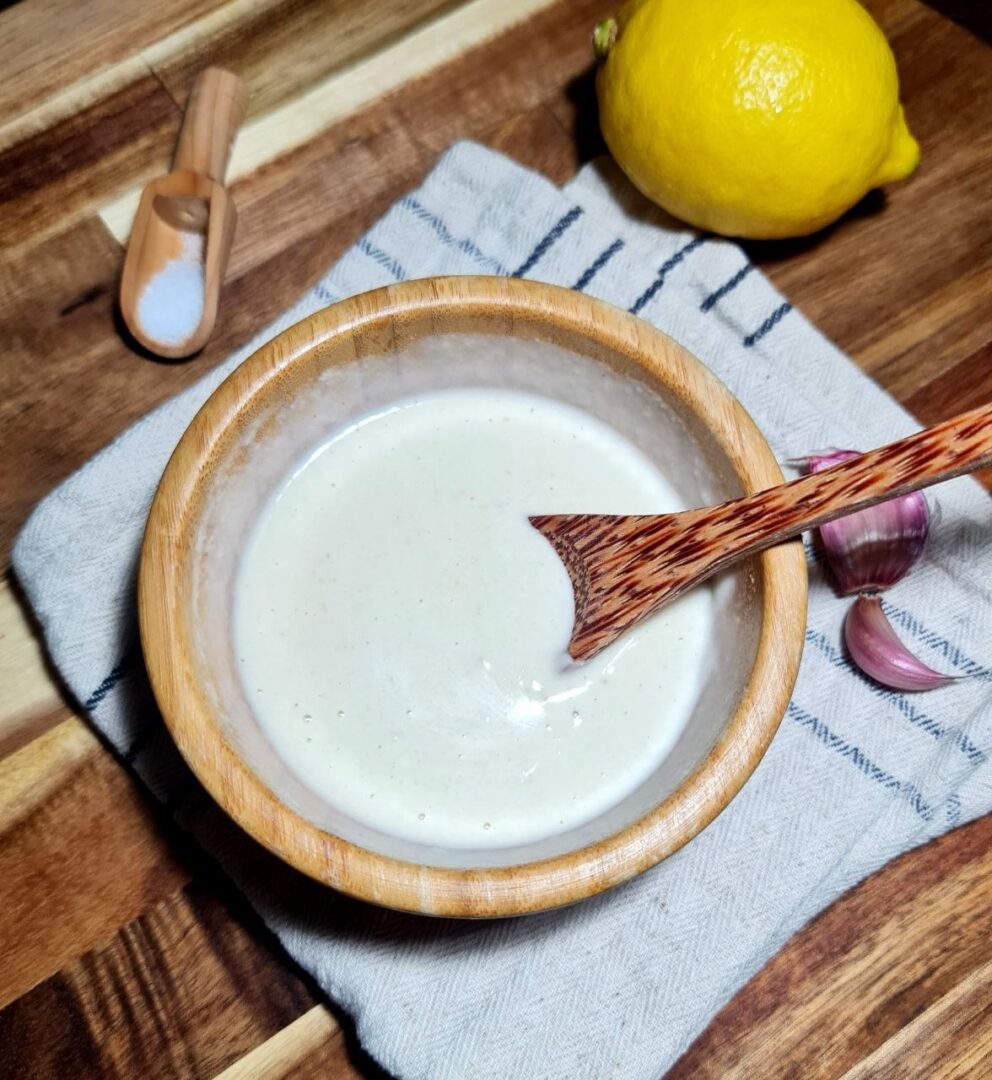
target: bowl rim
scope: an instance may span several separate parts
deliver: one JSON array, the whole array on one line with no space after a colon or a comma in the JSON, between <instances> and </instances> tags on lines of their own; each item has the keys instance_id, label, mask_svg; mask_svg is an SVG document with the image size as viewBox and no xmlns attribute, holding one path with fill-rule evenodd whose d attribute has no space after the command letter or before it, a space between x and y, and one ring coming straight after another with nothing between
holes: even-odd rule
<instances>
[{"instance_id":1,"label":"bowl rim","mask_svg":"<svg viewBox=\"0 0 992 1080\"><path fill-rule=\"evenodd\" d=\"M491 320L495 313L511 336L518 323L541 326L548 341L560 329L634 361L707 423L748 492L782 483L782 472L760 430L725 385L685 349L641 319L585 294L539 282L495 277L450 277L412 280L360 294L323 309L276 335L236 368L212 393L189 425L165 469L150 510L142 547L138 587L139 621L145 663L163 718L184 759L215 801L253 838L294 868L350 896L397 910L449 917L497 917L524 914L574 903L626 881L671 855L701 831L730 803L758 764L782 720L798 673L805 632L807 596L806 558L799 540L761 553L759 591L764 609L755 661L737 707L715 745L675 791L638 820L606 838L558 856L506 867L460 869L417 864L382 855L327 832L289 808L258 778L226 740L201 691L181 607L186 560L181 557L203 483L228 435L278 376L328 341L413 316L437 319L474 316Z\"/></svg>"}]
</instances>

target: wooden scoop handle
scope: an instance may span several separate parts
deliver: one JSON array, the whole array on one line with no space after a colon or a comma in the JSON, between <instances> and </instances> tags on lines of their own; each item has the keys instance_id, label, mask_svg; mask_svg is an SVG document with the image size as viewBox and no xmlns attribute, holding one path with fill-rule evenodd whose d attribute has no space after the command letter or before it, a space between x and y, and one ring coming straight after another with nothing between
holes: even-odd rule
<instances>
[{"instance_id":1,"label":"wooden scoop handle","mask_svg":"<svg viewBox=\"0 0 992 1080\"><path fill-rule=\"evenodd\" d=\"M198 76L189 99L173 163L174 171L192 172L223 184L234 138L244 118L247 99L242 79L220 68L208 68Z\"/></svg>"}]
</instances>

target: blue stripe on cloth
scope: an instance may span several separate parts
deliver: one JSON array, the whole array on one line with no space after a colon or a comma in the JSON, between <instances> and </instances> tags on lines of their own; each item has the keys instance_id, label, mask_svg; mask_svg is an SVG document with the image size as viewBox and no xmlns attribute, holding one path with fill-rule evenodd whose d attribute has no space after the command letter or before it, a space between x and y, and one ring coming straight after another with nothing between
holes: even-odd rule
<instances>
[{"instance_id":1,"label":"blue stripe on cloth","mask_svg":"<svg viewBox=\"0 0 992 1080\"><path fill-rule=\"evenodd\" d=\"M754 268L753 264L747 263L726 282L704 299L700 307L701 312L708 312L715 306L718 301L731 292L741 283Z\"/></svg>"},{"instance_id":2,"label":"blue stripe on cloth","mask_svg":"<svg viewBox=\"0 0 992 1080\"><path fill-rule=\"evenodd\" d=\"M110 672L101 682L84 703L84 710L89 711L94 710L114 688L117 684L129 671L131 664L130 656L126 655Z\"/></svg>"},{"instance_id":3,"label":"blue stripe on cloth","mask_svg":"<svg viewBox=\"0 0 992 1080\"><path fill-rule=\"evenodd\" d=\"M827 565L826 556L821 544L810 541L804 533L803 540L803 544L807 559L818 565L823 566ZM801 458L791 460L799 463L798 467L803 467Z\"/></svg>"},{"instance_id":4,"label":"blue stripe on cloth","mask_svg":"<svg viewBox=\"0 0 992 1080\"><path fill-rule=\"evenodd\" d=\"M371 244L367 238L363 237L357 244L358 249L391 273L397 281L405 280L407 276L406 271L400 263L385 252Z\"/></svg>"},{"instance_id":5,"label":"blue stripe on cloth","mask_svg":"<svg viewBox=\"0 0 992 1080\"><path fill-rule=\"evenodd\" d=\"M938 651L949 663L967 675L985 681L992 681L992 671L965 655L960 648L943 637L928 629L914 616L909 612L894 606L884 598L881 605L891 621L897 624L919 641Z\"/></svg>"},{"instance_id":6,"label":"blue stripe on cloth","mask_svg":"<svg viewBox=\"0 0 992 1080\"><path fill-rule=\"evenodd\" d=\"M522 264L510 276L518 278L530 271L560 237L583 213L583 207L576 205L563 215L549 231L537 244Z\"/></svg>"},{"instance_id":7,"label":"blue stripe on cloth","mask_svg":"<svg viewBox=\"0 0 992 1080\"><path fill-rule=\"evenodd\" d=\"M708 240L710 236L706 235L697 237L676 252L661 266L655 279L628 310L634 314L638 314L642 309L657 293L663 286L667 274L686 258L689 254Z\"/></svg>"},{"instance_id":8,"label":"blue stripe on cloth","mask_svg":"<svg viewBox=\"0 0 992 1080\"><path fill-rule=\"evenodd\" d=\"M577 291L583 291L593 279L614 256L626 245L622 239L617 239L601 252L579 277L571 288Z\"/></svg>"},{"instance_id":9,"label":"blue stripe on cloth","mask_svg":"<svg viewBox=\"0 0 992 1080\"><path fill-rule=\"evenodd\" d=\"M441 218L429 211L410 195L400 199L400 205L426 224L434 231L443 244L453 247L488 267L496 274L505 275L507 271L498 260L484 253L469 239L459 239L452 234Z\"/></svg>"},{"instance_id":10,"label":"blue stripe on cloth","mask_svg":"<svg viewBox=\"0 0 992 1080\"><path fill-rule=\"evenodd\" d=\"M808 728L821 743L848 759L867 777L902 797L923 820L928 822L934 818L935 810L924 798L916 786L906 781L901 781L875 764L857 747L831 732L827 725L790 701L786 714L799 725Z\"/></svg>"},{"instance_id":11,"label":"blue stripe on cloth","mask_svg":"<svg viewBox=\"0 0 992 1080\"><path fill-rule=\"evenodd\" d=\"M874 696L894 706L907 721L924 731L935 739L949 738L973 764L983 764L987 759L986 753L976 745L960 730L946 728L922 711L905 696L866 680L864 685ZM818 649L832 666L854 673L856 669L850 660L831 644L826 636L808 628L805 635L806 641Z\"/></svg>"},{"instance_id":12,"label":"blue stripe on cloth","mask_svg":"<svg viewBox=\"0 0 992 1080\"><path fill-rule=\"evenodd\" d=\"M771 331L792 308L790 302L783 302L755 331L744 338L743 343L745 347L751 347L759 341Z\"/></svg>"},{"instance_id":13,"label":"blue stripe on cloth","mask_svg":"<svg viewBox=\"0 0 992 1080\"><path fill-rule=\"evenodd\" d=\"M314 295L319 299L328 304L332 304L337 302L338 298L322 285L318 283L312 290Z\"/></svg>"}]
</instances>

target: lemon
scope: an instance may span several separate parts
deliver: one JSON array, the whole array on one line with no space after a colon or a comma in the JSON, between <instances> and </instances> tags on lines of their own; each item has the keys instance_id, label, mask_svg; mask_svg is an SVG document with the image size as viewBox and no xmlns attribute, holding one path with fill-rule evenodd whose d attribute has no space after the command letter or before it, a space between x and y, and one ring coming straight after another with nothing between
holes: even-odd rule
<instances>
[{"instance_id":1,"label":"lemon","mask_svg":"<svg viewBox=\"0 0 992 1080\"><path fill-rule=\"evenodd\" d=\"M854 0L632 0L613 18L597 27L594 42L605 58L596 77L602 131L610 151L634 184L647 196L673 214L700 228L742 237L775 238L809 234L832 222L873 187L909 176L919 162L919 146L908 130L899 101L896 65L886 39L872 17Z\"/></svg>"}]
</instances>

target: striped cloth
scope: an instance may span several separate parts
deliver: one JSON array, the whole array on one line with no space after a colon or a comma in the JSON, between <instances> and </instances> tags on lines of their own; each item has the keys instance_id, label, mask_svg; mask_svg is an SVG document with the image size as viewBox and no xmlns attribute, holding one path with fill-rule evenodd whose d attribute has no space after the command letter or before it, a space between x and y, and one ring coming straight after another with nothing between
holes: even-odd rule
<instances>
[{"instance_id":1,"label":"striped cloth","mask_svg":"<svg viewBox=\"0 0 992 1080\"><path fill-rule=\"evenodd\" d=\"M353 1018L362 1044L388 1071L405 1078L656 1077L676 1059L725 1001L803 924L841 893L894 856L992 808L992 572L992 504L972 481L956 480L938 490L943 521L919 567L885 599L893 624L927 662L970 678L924 695L906 696L879 688L852 670L839 646L844 610L812 556L809 631L801 674L783 726L749 784L717 821L677 855L625 887L565 911L488 924L435 921L368 908L306 881L258 849L208 800L181 763L158 718L136 655L134 580L139 540L156 481L188 421L219 381L266 338L329 302L397 279L481 272L542 279L600 296L656 324L708 363L748 407L782 460L827 445L865 449L913 431L913 421L789 306L735 244L689 232L646 205L606 164L592 164L563 190L478 145L458 144L449 151L419 190L398 202L295 308L217 370L134 426L40 504L18 540L14 567L44 629L52 658L96 725L161 802L223 865L292 955Z\"/></svg>"}]
</instances>

